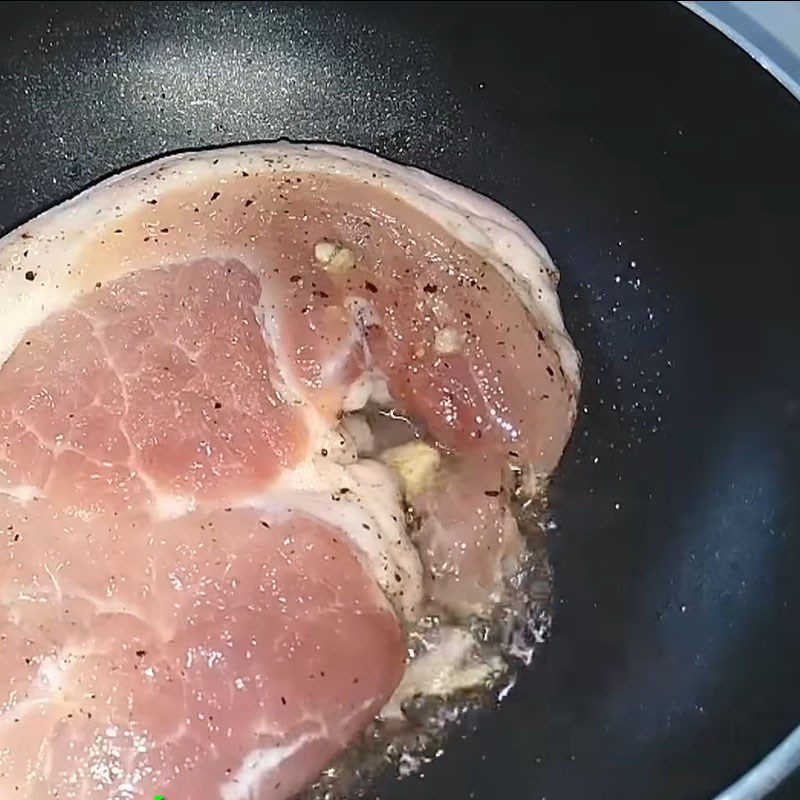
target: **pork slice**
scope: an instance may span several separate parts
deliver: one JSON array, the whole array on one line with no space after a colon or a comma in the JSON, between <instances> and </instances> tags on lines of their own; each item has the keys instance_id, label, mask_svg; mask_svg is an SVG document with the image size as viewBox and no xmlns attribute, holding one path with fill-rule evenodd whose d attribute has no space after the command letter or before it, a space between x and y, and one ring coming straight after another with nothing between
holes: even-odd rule
<instances>
[{"instance_id":1,"label":"pork slice","mask_svg":"<svg viewBox=\"0 0 800 800\"><path fill-rule=\"evenodd\" d=\"M301 513L270 520L252 511L197 513L174 520L131 528L86 569L87 540L92 525L60 535L60 520L38 505L26 521L16 523L4 560L4 617L0 618L0 687L0 794L37 800L57 796L63 800L151 798L156 793L199 800L274 799L289 797L359 733L393 692L403 672L405 651L398 621L372 578L353 553L344 533ZM4 500L4 529L15 513Z\"/></svg>"},{"instance_id":2,"label":"pork slice","mask_svg":"<svg viewBox=\"0 0 800 800\"><path fill-rule=\"evenodd\" d=\"M207 259L131 274L84 294L76 303L30 330L0 371L0 490L16 496L45 495L85 514L154 506L167 495L189 503L242 496L263 489L285 468L300 460L309 446L303 414L282 392L272 353L267 346L256 312L261 287L256 277L238 261Z\"/></svg>"},{"instance_id":3,"label":"pork slice","mask_svg":"<svg viewBox=\"0 0 800 800\"><path fill-rule=\"evenodd\" d=\"M0 558L0 796L130 800L161 794L203 800L281 800L303 786L364 727L395 688L405 667L402 628L387 600L407 619L419 610L420 557L407 541L397 488L381 466L358 463L323 469L340 416L372 400L392 404L426 430L439 449L479 463L501 464L509 455L537 475L548 475L559 459L575 417L578 361L559 315L553 266L530 230L491 202L445 182L355 151L275 144L175 156L116 176L11 233L0 242ZM418 540L435 603L459 615L489 607L519 543L503 486L494 493L494 467L455 474L417 501L425 519Z\"/></svg>"},{"instance_id":4,"label":"pork slice","mask_svg":"<svg viewBox=\"0 0 800 800\"><path fill-rule=\"evenodd\" d=\"M456 617L488 614L502 595L504 578L508 577L516 567L522 544L517 524L509 505L508 481L501 462L495 459L472 455L448 464L429 488L413 500L414 508L421 518L420 527L415 536L424 569L426 596L436 607Z\"/></svg>"}]
</instances>

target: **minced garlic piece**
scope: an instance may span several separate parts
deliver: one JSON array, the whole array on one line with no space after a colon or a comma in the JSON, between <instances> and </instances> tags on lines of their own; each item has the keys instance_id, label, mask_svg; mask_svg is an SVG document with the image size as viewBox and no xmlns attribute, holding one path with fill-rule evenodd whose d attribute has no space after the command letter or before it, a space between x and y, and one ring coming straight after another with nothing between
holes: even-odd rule
<instances>
[{"instance_id":1,"label":"minced garlic piece","mask_svg":"<svg viewBox=\"0 0 800 800\"><path fill-rule=\"evenodd\" d=\"M441 462L441 457L438 451L431 446L421 441L413 441L385 450L381 456L381 460L389 466L396 470L400 478L404 494L409 499L420 494L430 487Z\"/></svg>"},{"instance_id":2,"label":"minced garlic piece","mask_svg":"<svg viewBox=\"0 0 800 800\"><path fill-rule=\"evenodd\" d=\"M325 266L326 270L333 272L341 273L351 270L355 265L355 256L352 250L340 244L326 240L322 240L317 242L314 248L314 255L316 260Z\"/></svg>"},{"instance_id":3,"label":"minced garlic piece","mask_svg":"<svg viewBox=\"0 0 800 800\"><path fill-rule=\"evenodd\" d=\"M436 331L434 342L434 348L437 353L441 355L449 355L460 351L464 340L463 333L452 327L446 327Z\"/></svg>"}]
</instances>

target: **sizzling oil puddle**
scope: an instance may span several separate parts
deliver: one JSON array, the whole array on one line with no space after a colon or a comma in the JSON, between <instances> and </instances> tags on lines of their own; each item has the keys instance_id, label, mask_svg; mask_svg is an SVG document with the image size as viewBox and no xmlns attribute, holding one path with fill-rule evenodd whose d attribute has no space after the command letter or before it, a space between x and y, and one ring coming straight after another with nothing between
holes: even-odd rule
<instances>
[{"instance_id":1,"label":"sizzling oil puddle","mask_svg":"<svg viewBox=\"0 0 800 800\"><path fill-rule=\"evenodd\" d=\"M376 778L390 770L400 778L419 772L427 764L444 754L448 738L464 728L477 712L490 710L504 700L523 668L530 664L539 647L543 645L551 626L552 573L547 550L546 533L552 526L544 497L531 498L518 495L514 498L514 512L524 544L518 570L506 580L502 597L488 619L471 618L457 626L450 620L434 616L425 617L409 633L410 671L419 659L436 654L437 648L448 647L454 633L460 641L469 641L469 657L462 665L463 670L483 670L480 681L443 695L416 693L388 706L383 718L379 719L307 789L299 796L300 800L340 800L366 796Z\"/></svg>"}]
</instances>

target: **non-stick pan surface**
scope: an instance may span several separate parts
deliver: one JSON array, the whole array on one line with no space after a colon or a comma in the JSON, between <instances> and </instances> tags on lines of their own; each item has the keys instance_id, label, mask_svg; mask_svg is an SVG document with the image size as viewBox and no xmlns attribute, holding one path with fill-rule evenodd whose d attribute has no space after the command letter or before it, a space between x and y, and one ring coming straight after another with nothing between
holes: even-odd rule
<instances>
[{"instance_id":1,"label":"non-stick pan surface","mask_svg":"<svg viewBox=\"0 0 800 800\"><path fill-rule=\"evenodd\" d=\"M800 403L799 336L800 106L739 49L678 5L466 4L407 5L3 4L0 13L0 224L4 230L99 178L134 162L176 149L279 137L328 140L363 146L465 183L511 207L541 234L562 270L564 311L584 359L584 411L552 493L560 527L552 536L557 598L553 637L503 705L417 778L381 784L382 798L566 800L590 798L706 799L752 764L800 721L800 579Z\"/></svg>"}]
</instances>

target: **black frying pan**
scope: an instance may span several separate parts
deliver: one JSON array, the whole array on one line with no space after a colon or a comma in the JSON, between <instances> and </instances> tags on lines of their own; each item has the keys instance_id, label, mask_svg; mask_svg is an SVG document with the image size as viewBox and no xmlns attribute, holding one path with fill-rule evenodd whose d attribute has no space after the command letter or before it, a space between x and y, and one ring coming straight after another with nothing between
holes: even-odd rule
<instances>
[{"instance_id":1,"label":"black frying pan","mask_svg":"<svg viewBox=\"0 0 800 800\"><path fill-rule=\"evenodd\" d=\"M0 226L4 230L110 172L170 150L274 137L321 139L362 146L463 182L512 208L541 234L562 270L562 304L585 364L584 412L552 492L561 528L551 537L558 603L553 637L503 706L479 721L476 732L452 741L446 756L425 769L425 779L388 780L378 789L383 800L631 798L637 800L706 800L767 752L800 721L800 579L800 417L798 229L800 218L800 108L787 92L718 33L678 5L332 4L295 5L165 4L11 4L0 6ZM798 781L781 796L800 797Z\"/></svg>"}]
</instances>

